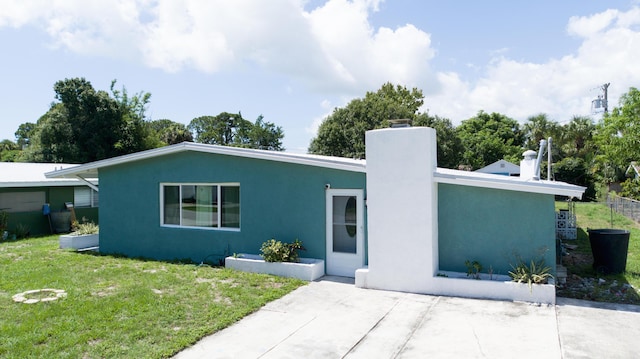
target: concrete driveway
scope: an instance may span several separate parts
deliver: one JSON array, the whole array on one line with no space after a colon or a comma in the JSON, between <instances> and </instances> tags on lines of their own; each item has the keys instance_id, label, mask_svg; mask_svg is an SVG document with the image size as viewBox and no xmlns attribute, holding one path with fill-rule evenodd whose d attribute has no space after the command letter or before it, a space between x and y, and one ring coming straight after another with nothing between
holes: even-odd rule
<instances>
[{"instance_id":1,"label":"concrete driveway","mask_svg":"<svg viewBox=\"0 0 640 359\"><path fill-rule=\"evenodd\" d=\"M600 304L590 302L559 298L557 306L432 296L355 288L353 280L337 277L324 277L273 302L228 328L205 338L176 356L181 359L208 358L461 358L632 358L640 356L640 306Z\"/></svg>"}]
</instances>

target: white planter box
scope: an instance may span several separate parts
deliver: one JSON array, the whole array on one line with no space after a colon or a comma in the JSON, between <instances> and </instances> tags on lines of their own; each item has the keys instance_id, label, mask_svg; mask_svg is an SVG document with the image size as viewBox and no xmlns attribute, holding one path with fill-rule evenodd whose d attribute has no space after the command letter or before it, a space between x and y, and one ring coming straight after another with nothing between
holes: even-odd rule
<instances>
[{"instance_id":1,"label":"white planter box","mask_svg":"<svg viewBox=\"0 0 640 359\"><path fill-rule=\"evenodd\" d=\"M467 277L465 273L442 271L437 272L445 274L449 277L435 277L434 280L439 290L438 294L467 297L515 301L548 304L554 305L556 300L554 279L550 278L548 284L533 284L531 289L527 283L519 283L512 281L509 276L501 275L493 275L491 280L488 274L481 274L481 280L472 279Z\"/></svg>"},{"instance_id":2,"label":"white planter box","mask_svg":"<svg viewBox=\"0 0 640 359\"><path fill-rule=\"evenodd\" d=\"M236 257L225 257L225 267L247 272L270 274L279 276L295 278L303 280L312 281L324 276L324 260L305 258L300 258L300 262L296 263L290 262L265 262L259 255L245 254L241 254Z\"/></svg>"},{"instance_id":3,"label":"white planter box","mask_svg":"<svg viewBox=\"0 0 640 359\"><path fill-rule=\"evenodd\" d=\"M82 249L94 247L99 247L99 234L90 234L88 235L60 235L59 240L59 244L61 249Z\"/></svg>"}]
</instances>

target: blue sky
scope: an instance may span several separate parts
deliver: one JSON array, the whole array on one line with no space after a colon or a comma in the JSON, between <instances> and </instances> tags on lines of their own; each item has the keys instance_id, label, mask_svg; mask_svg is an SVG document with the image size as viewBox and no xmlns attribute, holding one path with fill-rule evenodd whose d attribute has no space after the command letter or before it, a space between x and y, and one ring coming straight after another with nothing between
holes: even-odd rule
<instances>
[{"instance_id":1,"label":"blue sky","mask_svg":"<svg viewBox=\"0 0 640 359\"><path fill-rule=\"evenodd\" d=\"M247 0L227 1L167 0L61 1L2 0L0 11L0 138L15 140L14 133L22 122L36 122L54 100L53 83L64 78L85 77L96 89L107 90L114 78L131 93L143 91L153 94L147 112L151 119L169 119L187 124L197 116L241 111L244 118L253 121L259 116L284 128L284 146L291 152L305 152L319 124L332 110L381 87L386 82L420 88L426 96L423 111L451 119L455 125L480 111L500 112L521 122L538 113L546 113L552 119L565 124L573 115L590 115L591 100L599 94L598 87L609 82L610 107L617 105L618 97L632 86L640 87L640 3L636 0L494 1L370 0Z\"/></svg>"}]
</instances>

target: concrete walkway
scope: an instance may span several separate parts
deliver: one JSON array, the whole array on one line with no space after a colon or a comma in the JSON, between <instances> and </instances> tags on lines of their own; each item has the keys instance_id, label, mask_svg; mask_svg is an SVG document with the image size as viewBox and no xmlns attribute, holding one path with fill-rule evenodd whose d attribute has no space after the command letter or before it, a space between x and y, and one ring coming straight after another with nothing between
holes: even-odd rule
<instances>
[{"instance_id":1,"label":"concrete walkway","mask_svg":"<svg viewBox=\"0 0 640 359\"><path fill-rule=\"evenodd\" d=\"M210 358L468 358L632 358L640 356L640 306L600 304L590 302L559 298L556 306L541 306L522 303L442 297L355 288L352 280L336 277L324 277L273 302L228 328L205 338L174 357L181 359Z\"/></svg>"}]
</instances>

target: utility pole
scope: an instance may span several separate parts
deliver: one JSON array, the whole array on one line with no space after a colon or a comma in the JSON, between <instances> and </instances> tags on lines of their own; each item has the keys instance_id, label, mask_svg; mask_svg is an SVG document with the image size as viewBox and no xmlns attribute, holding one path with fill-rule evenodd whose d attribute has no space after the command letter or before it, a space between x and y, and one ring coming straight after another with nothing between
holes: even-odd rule
<instances>
[{"instance_id":1,"label":"utility pole","mask_svg":"<svg viewBox=\"0 0 640 359\"><path fill-rule=\"evenodd\" d=\"M607 83L603 85L601 87L604 93L604 114L607 114L608 112L608 88L610 84L611 83Z\"/></svg>"}]
</instances>

